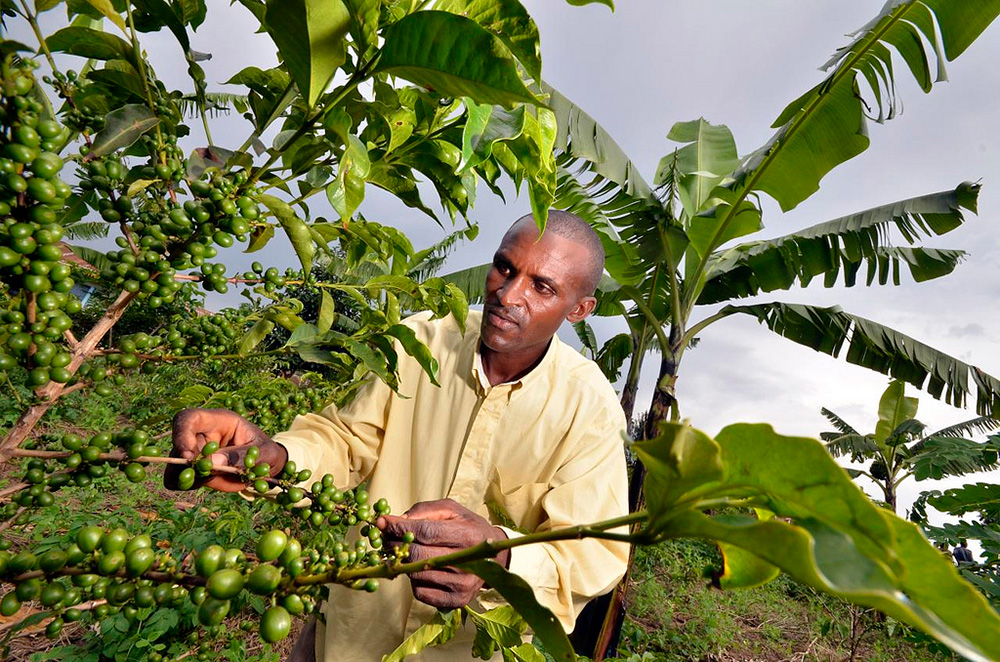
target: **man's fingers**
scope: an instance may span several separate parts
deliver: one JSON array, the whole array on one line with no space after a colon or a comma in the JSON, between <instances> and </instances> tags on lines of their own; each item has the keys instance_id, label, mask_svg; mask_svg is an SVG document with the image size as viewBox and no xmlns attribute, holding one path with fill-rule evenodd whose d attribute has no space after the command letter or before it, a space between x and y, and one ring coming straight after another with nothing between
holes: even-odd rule
<instances>
[{"instance_id":1,"label":"man's fingers","mask_svg":"<svg viewBox=\"0 0 1000 662\"><path fill-rule=\"evenodd\" d=\"M244 467L244 460L249 446L244 446L240 447L228 447L220 450L210 456L214 467L223 467L227 466L231 467L240 468Z\"/></svg>"},{"instance_id":2,"label":"man's fingers","mask_svg":"<svg viewBox=\"0 0 1000 662\"><path fill-rule=\"evenodd\" d=\"M439 608L457 608L467 605L482 585L482 581L477 576L456 572L449 572L445 570L430 570L411 574L410 578L413 594L418 600Z\"/></svg>"},{"instance_id":3,"label":"man's fingers","mask_svg":"<svg viewBox=\"0 0 1000 662\"><path fill-rule=\"evenodd\" d=\"M433 520L444 520L462 517L471 512L453 500L449 499L442 499L433 501L419 502L406 511L405 516L412 519Z\"/></svg>"},{"instance_id":4,"label":"man's fingers","mask_svg":"<svg viewBox=\"0 0 1000 662\"><path fill-rule=\"evenodd\" d=\"M217 474L205 480L203 485L220 491L231 492L237 492L246 489L246 484L237 478L226 475Z\"/></svg>"},{"instance_id":5,"label":"man's fingers","mask_svg":"<svg viewBox=\"0 0 1000 662\"><path fill-rule=\"evenodd\" d=\"M413 595L419 601L439 609L454 609L466 606L470 600L465 598L465 596L458 595L447 590L428 587L413 586Z\"/></svg>"},{"instance_id":6,"label":"man's fingers","mask_svg":"<svg viewBox=\"0 0 1000 662\"><path fill-rule=\"evenodd\" d=\"M376 523L381 529L385 538L402 540L407 532L413 533L414 541L422 545L456 548L462 548L470 546L477 541L468 539L461 527L455 527L452 520L428 520L410 519L404 516L395 516L387 515L381 517Z\"/></svg>"},{"instance_id":7,"label":"man's fingers","mask_svg":"<svg viewBox=\"0 0 1000 662\"><path fill-rule=\"evenodd\" d=\"M408 552L408 561L424 561L428 559L455 552L455 547L430 546L419 544L411 543ZM451 571L458 572L456 569Z\"/></svg>"}]
</instances>

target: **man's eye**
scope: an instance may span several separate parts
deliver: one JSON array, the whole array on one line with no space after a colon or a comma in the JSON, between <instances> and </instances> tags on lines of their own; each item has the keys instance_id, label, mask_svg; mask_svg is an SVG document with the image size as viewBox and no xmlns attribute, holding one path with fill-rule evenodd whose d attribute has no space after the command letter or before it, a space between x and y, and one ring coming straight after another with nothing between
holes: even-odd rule
<instances>
[{"instance_id":1,"label":"man's eye","mask_svg":"<svg viewBox=\"0 0 1000 662\"><path fill-rule=\"evenodd\" d=\"M535 289L539 292L543 294L549 295L554 294L554 290L547 284L542 282L535 282Z\"/></svg>"}]
</instances>

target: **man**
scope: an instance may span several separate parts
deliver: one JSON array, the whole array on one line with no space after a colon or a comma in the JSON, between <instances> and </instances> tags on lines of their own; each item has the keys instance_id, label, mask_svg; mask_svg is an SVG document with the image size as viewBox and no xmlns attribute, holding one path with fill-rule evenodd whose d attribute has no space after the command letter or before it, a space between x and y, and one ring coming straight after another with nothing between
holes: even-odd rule
<instances>
[{"instance_id":1,"label":"man","mask_svg":"<svg viewBox=\"0 0 1000 662\"><path fill-rule=\"evenodd\" d=\"M967 541L965 539L961 539L958 547L953 549L952 553L958 566L974 563L974 559L971 550L968 549Z\"/></svg>"},{"instance_id":2,"label":"man","mask_svg":"<svg viewBox=\"0 0 1000 662\"><path fill-rule=\"evenodd\" d=\"M558 340L555 333L563 321L578 322L594 311L594 292L603 270L603 250L591 227L573 214L553 211L541 237L531 216L517 220L503 238L487 277L483 313L471 312L464 337L453 318L432 320L424 313L406 321L439 361L439 387L432 385L417 363L400 351L398 394L373 377L349 406L297 418L290 430L269 439L259 429L231 412L220 410L188 410L175 418L174 448L182 457L194 457L205 442L218 441L222 447L213 461L240 467L248 444L260 446L260 458L278 470L288 458L320 475L331 472L340 487L367 482L372 496L385 498L405 515L379 518L385 542L392 545L411 532L410 558L421 559L517 534L619 517L628 511L624 455L620 435L626 424L616 396L597 366ZM418 572L407 578L384 583L374 596L333 585L326 609L326 625L318 627L316 652L318 660L379 660L440 609L470 605L480 610L503 603L475 576L452 569ZM592 597L612 589L624 572L628 551L623 543L591 539L527 545L499 554L496 560L529 582L538 598L570 631L577 611ZM469 660L474 632L470 626L445 645L424 651L421 660ZM206 484L233 492L246 486L221 474Z\"/></svg>"}]
</instances>

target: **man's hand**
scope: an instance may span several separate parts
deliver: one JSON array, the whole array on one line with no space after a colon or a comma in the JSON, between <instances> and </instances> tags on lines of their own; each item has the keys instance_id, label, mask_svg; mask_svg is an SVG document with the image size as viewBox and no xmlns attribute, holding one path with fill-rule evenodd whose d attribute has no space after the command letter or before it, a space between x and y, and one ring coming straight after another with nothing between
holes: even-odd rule
<instances>
[{"instance_id":1,"label":"man's hand","mask_svg":"<svg viewBox=\"0 0 1000 662\"><path fill-rule=\"evenodd\" d=\"M205 445L213 441L219 444L219 451L211 456L214 465L242 468L247 449L253 446L259 447L258 461L269 463L272 477L280 472L287 461L288 456L285 448L272 440L259 428L234 412L224 409L186 409L177 413L173 420L173 450L170 456L192 459L198 456ZM203 485L223 491L232 492L243 490L247 486L235 476L227 474L217 474L204 481ZM178 475L184 467L180 465L168 465L164 478L164 485L169 489L176 489Z\"/></svg>"},{"instance_id":2,"label":"man's hand","mask_svg":"<svg viewBox=\"0 0 1000 662\"><path fill-rule=\"evenodd\" d=\"M503 530L490 524L487 520L450 499L418 503L401 516L382 515L375 524L382 530L386 542L393 548L404 544L404 537L407 532L414 534L409 547L409 560L418 561L468 548L485 541L503 540L507 537ZM414 596L421 601L442 609L459 608L469 603L484 583L478 576L450 567L416 572L410 575ZM506 567L509 562L509 550L504 550L495 557L497 562Z\"/></svg>"}]
</instances>

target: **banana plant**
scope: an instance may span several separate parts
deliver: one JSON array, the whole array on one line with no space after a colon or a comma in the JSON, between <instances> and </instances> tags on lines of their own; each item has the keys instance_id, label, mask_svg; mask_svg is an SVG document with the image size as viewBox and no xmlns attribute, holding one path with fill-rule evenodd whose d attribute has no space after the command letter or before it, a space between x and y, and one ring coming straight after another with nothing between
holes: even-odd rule
<instances>
[{"instance_id":1,"label":"banana plant","mask_svg":"<svg viewBox=\"0 0 1000 662\"><path fill-rule=\"evenodd\" d=\"M604 349L606 374L616 378L626 357L632 359L622 391L625 405L629 405L647 349L652 345L661 357L644 436L649 437L663 420L678 420L677 383L682 356L712 325L737 313L754 317L769 330L795 342L904 381L962 407L974 389L977 413L984 417L1000 411L1000 379L886 326L841 310L781 301L740 304L740 299L817 283L830 288L837 283L898 284L905 269L917 283L949 274L966 255L961 251L921 247L922 240L957 230L976 209L979 184L963 183L944 191L884 204L769 240L746 240L761 229L760 194L771 196L787 212L817 191L822 177L869 147L867 123L892 120L898 108L895 82L900 58L925 93L945 77L945 65L963 53L1000 13L1000 2L891 1L824 64L825 79L788 105L773 123L774 136L742 159L728 128L699 119L675 124L667 136L679 146L661 160L651 186L645 183L634 164L594 120L559 94L550 95L560 128L556 143L561 167L555 205L586 217L611 244L607 269L620 286L602 294L598 311L626 315L629 332L611 339ZM604 655L610 634L606 631L594 657Z\"/></svg>"},{"instance_id":2,"label":"banana plant","mask_svg":"<svg viewBox=\"0 0 1000 662\"><path fill-rule=\"evenodd\" d=\"M926 426L917 419L918 398L905 396L905 383L895 379L882 394L878 410L879 419L874 433L862 434L835 413L824 407L821 412L836 429L819 435L833 457L850 456L851 462L871 462L868 470L848 469L852 477L864 477L872 481L881 491L884 502L892 512L897 512L897 494L899 485L909 478L919 481L928 479L937 480L950 476L961 476L997 468L1000 437L991 437L984 443L965 438L970 433L992 431L1000 427L1000 420L988 417L978 417L932 432L927 432Z\"/></svg>"}]
</instances>

